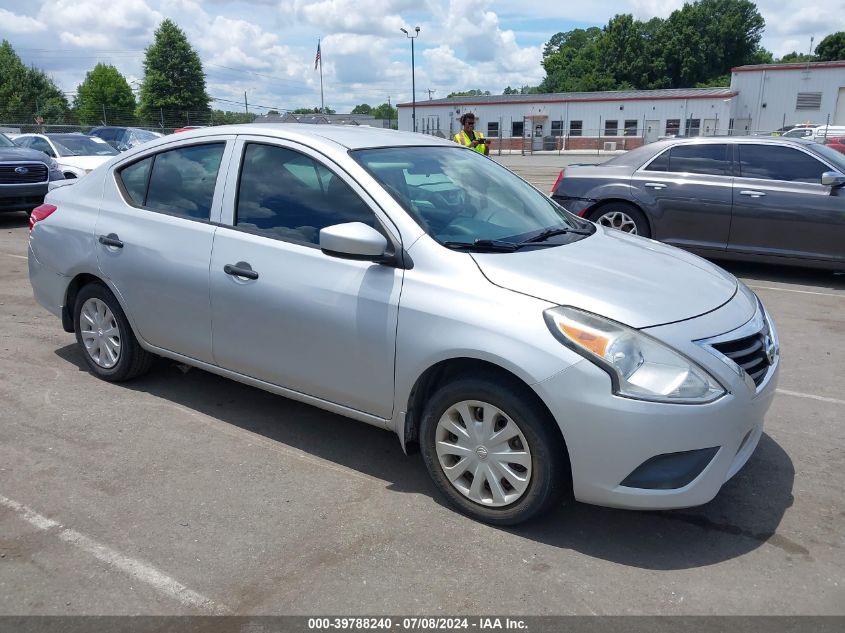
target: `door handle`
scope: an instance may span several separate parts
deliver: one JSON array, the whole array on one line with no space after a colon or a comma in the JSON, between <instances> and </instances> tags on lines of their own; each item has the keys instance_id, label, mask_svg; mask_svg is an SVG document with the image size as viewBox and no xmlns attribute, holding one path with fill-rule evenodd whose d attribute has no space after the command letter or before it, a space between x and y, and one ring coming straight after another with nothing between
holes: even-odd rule
<instances>
[{"instance_id":1,"label":"door handle","mask_svg":"<svg viewBox=\"0 0 845 633\"><path fill-rule=\"evenodd\" d=\"M255 280L259 278L259 273L253 270L249 264L245 262L239 262L234 265L230 264L226 264L223 269L225 273L232 276L245 278Z\"/></svg>"},{"instance_id":2,"label":"door handle","mask_svg":"<svg viewBox=\"0 0 845 633\"><path fill-rule=\"evenodd\" d=\"M741 190L739 195L749 196L753 198L758 198L767 195L763 192L752 190Z\"/></svg>"},{"instance_id":3,"label":"door handle","mask_svg":"<svg viewBox=\"0 0 845 633\"><path fill-rule=\"evenodd\" d=\"M123 248L124 244L118 237L115 233L111 233L107 235L100 235L98 239L99 243L106 246L117 248Z\"/></svg>"},{"instance_id":4,"label":"door handle","mask_svg":"<svg viewBox=\"0 0 845 633\"><path fill-rule=\"evenodd\" d=\"M667 185L663 183L649 182L648 182L644 184L647 187L659 190L659 189L663 189L667 187Z\"/></svg>"}]
</instances>

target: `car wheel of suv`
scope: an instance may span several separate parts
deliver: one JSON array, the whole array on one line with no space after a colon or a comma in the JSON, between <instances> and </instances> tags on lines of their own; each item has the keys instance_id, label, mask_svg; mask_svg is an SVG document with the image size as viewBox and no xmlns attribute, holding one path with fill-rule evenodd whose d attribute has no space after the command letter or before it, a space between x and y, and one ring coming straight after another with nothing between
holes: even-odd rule
<instances>
[{"instance_id":1,"label":"car wheel of suv","mask_svg":"<svg viewBox=\"0 0 845 633\"><path fill-rule=\"evenodd\" d=\"M426 406L420 428L421 453L429 473L438 487L455 507L472 518L496 525L516 525L538 515L560 500L568 475L566 450L546 411L525 392L525 387L514 382L480 378L465 378L446 384L435 393Z\"/></svg>"},{"instance_id":2,"label":"car wheel of suv","mask_svg":"<svg viewBox=\"0 0 845 633\"><path fill-rule=\"evenodd\" d=\"M77 340L89 369L97 376L108 381L117 382L131 379L146 372L155 356L140 347L118 302L108 288L99 284L89 284L80 291L76 298L74 310L75 331Z\"/></svg>"},{"instance_id":3,"label":"car wheel of suv","mask_svg":"<svg viewBox=\"0 0 845 633\"><path fill-rule=\"evenodd\" d=\"M632 205L624 203L611 203L601 207L592 213L590 217L597 224L647 238L651 236L649 226L645 216L641 211Z\"/></svg>"}]
</instances>

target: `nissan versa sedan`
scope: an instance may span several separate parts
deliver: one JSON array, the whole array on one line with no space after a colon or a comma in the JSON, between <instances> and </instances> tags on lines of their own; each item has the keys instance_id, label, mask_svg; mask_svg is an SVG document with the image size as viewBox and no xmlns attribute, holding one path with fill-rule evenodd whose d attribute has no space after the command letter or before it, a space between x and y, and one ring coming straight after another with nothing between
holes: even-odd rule
<instances>
[{"instance_id":1,"label":"nissan versa sedan","mask_svg":"<svg viewBox=\"0 0 845 633\"><path fill-rule=\"evenodd\" d=\"M715 137L691 139L677 139L649 144L597 166L571 166L562 171L553 189L553 198L572 212L606 226L669 243L707 257L750 260L845 270L845 156L830 147L801 139L777 137Z\"/></svg>"},{"instance_id":2,"label":"nissan versa sedan","mask_svg":"<svg viewBox=\"0 0 845 633\"><path fill-rule=\"evenodd\" d=\"M579 219L488 157L431 136L359 127L262 124L208 128L167 137L119 155L84 178L51 191L31 217L29 272L36 299L74 334L90 371L108 381L126 381L148 370L154 356L166 357L396 432L406 453L418 448L435 485L460 512L493 524L515 524L532 518L570 494L584 502L622 508L676 508L706 503L746 463L757 445L778 377L779 351L776 329L759 299L731 275L690 253Z\"/></svg>"}]
</instances>

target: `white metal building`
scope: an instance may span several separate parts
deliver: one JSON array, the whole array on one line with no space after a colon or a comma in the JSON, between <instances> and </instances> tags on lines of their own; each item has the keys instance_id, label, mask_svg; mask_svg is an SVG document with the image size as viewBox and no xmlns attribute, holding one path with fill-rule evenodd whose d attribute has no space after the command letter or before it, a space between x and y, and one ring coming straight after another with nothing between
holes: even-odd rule
<instances>
[{"instance_id":1,"label":"white metal building","mask_svg":"<svg viewBox=\"0 0 845 633\"><path fill-rule=\"evenodd\" d=\"M450 137L460 129L459 117L466 112L473 112L480 123L475 127L487 136L498 139L499 147L507 149L629 149L668 135L702 135L743 134L772 131L801 122L825 123L830 114L830 122L845 125L845 62L746 66L733 68L730 88L717 88L480 96L417 101L416 106L416 131ZM400 130L412 130L412 103L398 104Z\"/></svg>"}]
</instances>

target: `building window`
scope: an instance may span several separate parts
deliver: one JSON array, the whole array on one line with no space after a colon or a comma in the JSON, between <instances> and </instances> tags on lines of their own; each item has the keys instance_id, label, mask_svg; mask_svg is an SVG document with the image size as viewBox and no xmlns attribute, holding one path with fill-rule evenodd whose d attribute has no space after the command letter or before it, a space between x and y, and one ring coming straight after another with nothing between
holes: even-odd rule
<instances>
[{"instance_id":1,"label":"building window","mask_svg":"<svg viewBox=\"0 0 845 633\"><path fill-rule=\"evenodd\" d=\"M686 122L686 127L685 136L698 136L700 133L700 119L687 119Z\"/></svg>"},{"instance_id":2,"label":"building window","mask_svg":"<svg viewBox=\"0 0 845 633\"><path fill-rule=\"evenodd\" d=\"M516 137L522 137L524 133L524 121L512 121L512 132L511 136Z\"/></svg>"},{"instance_id":3,"label":"building window","mask_svg":"<svg viewBox=\"0 0 845 633\"><path fill-rule=\"evenodd\" d=\"M487 137L499 137L499 122L488 122L487 129Z\"/></svg>"},{"instance_id":4,"label":"building window","mask_svg":"<svg viewBox=\"0 0 845 633\"><path fill-rule=\"evenodd\" d=\"M583 125L583 121L577 120L579 121L570 121L569 130L569 136L582 136Z\"/></svg>"},{"instance_id":5,"label":"building window","mask_svg":"<svg viewBox=\"0 0 845 633\"><path fill-rule=\"evenodd\" d=\"M668 119L666 122L666 126L665 133L667 136L672 135L678 135L680 128L680 119Z\"/></svg>"},{"instance_id":6,"label":"building window","mask_svg":"<svg viewBox=\"0 0 845 633\"><path fill-rule=\"evenodd\" d=\"M624 125L624 134L627 136L636 136L638 131L638 120L625 120Z\"/></svg>"},{"instance_id":7,"label":"building window","mask_svg":"<svg viewBox=\"0 0 845 633\"><path fill-rule=\"evenodd\" d=\"M563 122L559 120L554 122L554 119L551 123L551 135L559 137L563 135Z\"/></svg>"},{"instance_id":8,"label":"building window","mask_svg":"<svg viewBox=\"0 0 845 633\"><path fill-rule=\"evenodd\" d=\"M606 120L604 127L604 136L617 136L618 132L618 120Z\"/></svg>"},{"instance_id":9,"label":"building window","mask_svg":"<svg viewBox=\"0 0 845 633\"><path fill-rule=\"evenodd\" d=\"M822 92L799 92L797 95L796 106L796 110L820 110L821 108Z\"/></svg>"}]
</instances>

